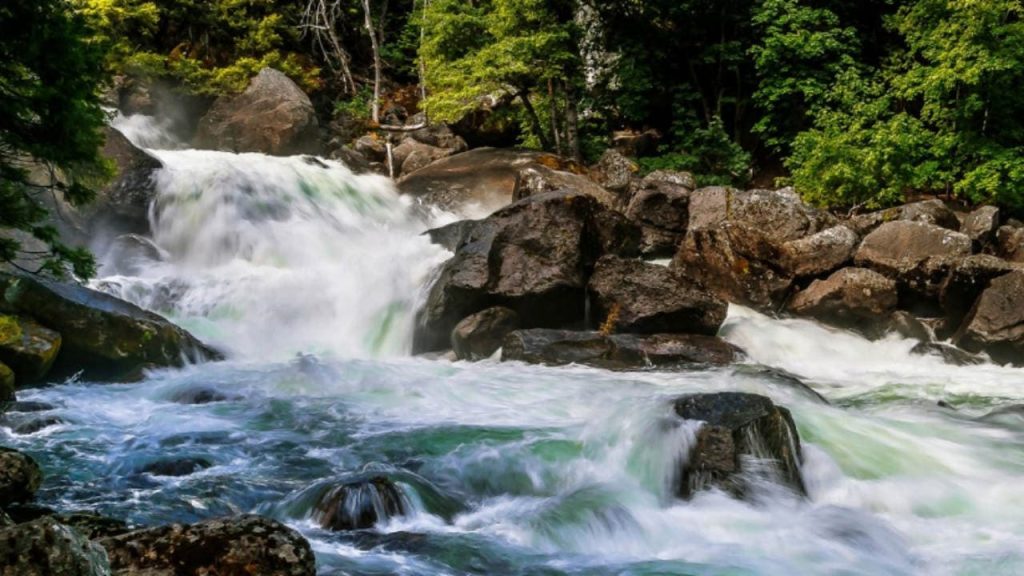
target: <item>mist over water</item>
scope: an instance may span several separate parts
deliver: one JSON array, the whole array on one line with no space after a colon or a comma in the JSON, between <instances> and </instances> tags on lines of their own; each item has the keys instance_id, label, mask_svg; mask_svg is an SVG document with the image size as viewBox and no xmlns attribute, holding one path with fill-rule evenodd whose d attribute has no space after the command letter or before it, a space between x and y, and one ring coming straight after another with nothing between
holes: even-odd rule
<instances>
[{"instance_id":1,"label":"mist over water","mask_svg":"<svg viewBox=\"0 0 1024 576\"><path fill-rule=\"evenodd\" d=\"M227 362L152 373L139 384L103 385L76 382L27 392L22 399L52 402L65 424L31 436L11 436L10 444L39 456L48 478L41 495L43 503L94 510L144 524L189 521L249 510L271 515L299 529L314 543L321 574L725 575L866 574L1010 575L1024 573L1024 419L1012 411L987 419L989 412L1024 402L1021 371L989 365L955 368L934 357L910 355L913 343L895 338L874 342L801 320L777 320L734 306L721 335L749 353L745 363L706 371L617 373L581 367L550 368L498 362L454 363L408 357L414 314L433 273L448 255L420 234L451 215L426 215L379 176L355 176L339 164L322 160L179 150L154 152L164 163L151 213L152 241L159 255L124 271L117 260L105 261L96 286L166 315L230 353ZM805 501L777 486L761 486L749 503L709 490L684 503L673 496L679 468L694 441L697 425L674 418L670 401L682 393L728 390L760 393L791 409L804 444L802 475L811 497ZM400 483L414 510L410 515L357 534L329 533L315 526L305 495L320 483L385 471ZM140 472L147 463L170 458L203 458L209 466L189 476L170 478ZM218 391L225 401L185 406L175 399L196 388ZM793 381L794 376L831 402L830 406ZM958 409L939 408L942 399Z\"/></svg>"}]
</instances>

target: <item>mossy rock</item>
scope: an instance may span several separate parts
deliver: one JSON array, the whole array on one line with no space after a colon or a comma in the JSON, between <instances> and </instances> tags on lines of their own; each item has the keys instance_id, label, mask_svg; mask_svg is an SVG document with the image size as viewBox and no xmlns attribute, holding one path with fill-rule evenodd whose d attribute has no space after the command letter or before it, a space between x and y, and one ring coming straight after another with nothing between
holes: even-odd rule
<instances>
[{"instance_id":1,"label":"mossy rock","mask_svg":"<svg viewBox=\"0 0 1024 576\"><path fill-rule=\"evenodd\" d=\"M6 365L0 362L0 402L10 402L15 400L15 396L16 382L14 372Z\"/></svg>"},{"instance_id":2,"label":"mossy rock","mask_svg":"<svg viewBox=\"0 0 1024 576\"><path fill-rule=\"evenodd\" d=\"M60 334L41 325L26 317L6 315L0 315L0 360L9 366L14 372L20 386L41 380L48 374L60 351L62 339Z\"/></svg>"}]
</instances>

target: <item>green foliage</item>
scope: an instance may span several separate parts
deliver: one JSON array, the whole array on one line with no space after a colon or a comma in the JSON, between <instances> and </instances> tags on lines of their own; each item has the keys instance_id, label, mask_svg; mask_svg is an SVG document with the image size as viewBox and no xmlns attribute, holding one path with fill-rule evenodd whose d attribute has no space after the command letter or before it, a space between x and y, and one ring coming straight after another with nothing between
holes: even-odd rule
<instances>
[{"instance_id":1,"label":"green foliage","mask_svg":"<svg viewBox=\"0 0 1024 576\"><path fill-rule=\"evenodd\" d=\"M0 226L23 231L46 245L47 250L32 255L40 271L62 276L69 265L77 275L88 278L94 271L93 261L89 253L62 245L54 228L45 223L47 213L44 202L56 191L73 203L91 200L92 191L84 184L104 176L106 168L98 156L104 118L97 95L97 87L103 76L103 54L98 44L84 40L88 33L81 19L70 14L62 0L35 0L31 2L6 3L0 7ZM17 239L5 235L0 241L0 261L10 262L24 255Z\"/></svg>"},{"instance_id":2,"label":"green foliage","mask_svg":"<svg viewBox=\"0 0 1024 576\"><path fill-rule=\"evenodd\" d=\"M731 139L720 118L715 117L707 127L692 126L696 122L682 123L682 126L692 125L686 130L681 127L677 128L675 148L663 147L659 156L640 158L639 163L643 172L647 173L657 170L691 171L702 185L726 185L743 186L749 181L750 155Z\"/></svg>"},{"instance_id":3,"label":"green foliage","mask_svg":"<svg viewBox=\"0 0 1024 576\"><path fill-rule=\"evenodd\" d=\"M371 119L371 103L373 95L373 90L371 85L363 85L356 94L351 97L337 100L334 105L334 116L347 118L369 123Z\"/></svg>"}]
</instances>

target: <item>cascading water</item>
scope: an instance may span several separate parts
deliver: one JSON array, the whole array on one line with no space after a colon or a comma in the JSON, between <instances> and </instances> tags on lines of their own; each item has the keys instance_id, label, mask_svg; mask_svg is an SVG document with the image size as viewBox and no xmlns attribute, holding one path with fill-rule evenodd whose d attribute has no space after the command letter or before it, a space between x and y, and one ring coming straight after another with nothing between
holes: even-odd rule
<instances>
[{"instance_id":1,"label":"cascading water","mask_svg":"<svg viewBox=\"0 0 1024 576\"><path fill-rule=\"evenodd\" d=\"M338 164L316 160L190 151L157 151L164 164L152 213L154 251L129 271L109 260L97 285L171 317L231 353L227 362L154 372L142 384L106 385L72 382L23 394L24 399L52 403L64 424L4 442L38 456L49 477L40 495L44 503L65 508L87 508L142 524L192 520L252 510L285 520L314 542L320 574L898 574L983 575L1024 573L1024 421L1007 409L1000 418L981 418L991 410L1024 402L1019 370L986 365L961 368L909 353L913 343L897 339L871 342L804 321L771 319L734 306L721 334L749 352L749 364L705 371L616 373L579 367L551 368L492 362L448 363L405 356L418 294L445 253L419 235L429 224L381 177L354 176ZM760 393L791 409L804 443L802 474L808 500L780 488L760 494L753 504L711 489L683 502L675 497L680 467L694 442L699 425L674 418L671 400L681 394L725 390ZM362 532L330 532L318 524L312 497L352 479L385 475L404 490L406 514ZM208 463L184 477L155 474L150 463L175 459ZM799 376L830 405L777 370ZM958 405L958 411L937 406L939 399ZM181 404L200 395L207 403Z\"/></svg>"}]
</instances>

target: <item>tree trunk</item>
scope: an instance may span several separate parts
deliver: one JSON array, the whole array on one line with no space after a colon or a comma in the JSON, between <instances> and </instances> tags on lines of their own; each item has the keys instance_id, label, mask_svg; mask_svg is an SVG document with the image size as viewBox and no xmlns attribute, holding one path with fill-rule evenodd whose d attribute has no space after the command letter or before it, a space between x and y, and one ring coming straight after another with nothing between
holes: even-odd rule
<instances>
[{"instance_id":1,"label":"tree trunk","mask_svg":"<svg viewBox=\"0 0 1024 576\"><path fill-rule=\"evenodd\" d=\"M365 22L365 26L370 39L374 65L374 73L373 96L371 107L371 120L374 125L380 124L380 95L382 71L382 63L377 33L374 28L371 10L370 0L362 0L364 10Z\"/></svg>"},{"instance_id":2,"label":"tree trunk","mask_svg":"<svg viewBox=\"0 0 1024 576\"><path fill-rule=\"evenodd\" d=\"M534 131L537 135L541 142L541 145L544 150L551 150L551 142L545 133L538 115L529 98L527 91L521 90L518 94L531 120L531 124Z\"/></svg>"},{"instance_id":3,"label":"tree trunk","mask_svg":"<svg viewBox=\"0 0 1024 576\"><path fill-rule=\"evenodd\" d=\"M548 87L549 111L551 127L554 141L555 150L558 155L563 155L563 149L558 120L558 110L554 88L554 82L548 78Z\"/></svg>"},{"instance_id":4,"label":"tree trunk","mask_svg":"<svg viewBox=\"0 0 1024 576\"><path fill-rule=\"evenodd\" d=\"M567 147L569 156L574 160L578 162L582 162L579 138L578 121L578 105L575 94L575 89L570 81L563 80L563 90L565 94L566 102L565 129Z\"/></svg>"}]
</instances>

